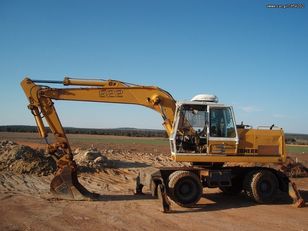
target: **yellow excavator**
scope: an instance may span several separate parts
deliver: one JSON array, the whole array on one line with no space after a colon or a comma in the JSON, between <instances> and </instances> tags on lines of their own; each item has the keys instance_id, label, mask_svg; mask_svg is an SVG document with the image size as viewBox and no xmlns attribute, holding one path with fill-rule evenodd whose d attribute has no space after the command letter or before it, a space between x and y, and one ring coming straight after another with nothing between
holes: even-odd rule
<instances>
[{"instance_id":1,"label":"yellow excavator","mask_svg":"<svg viewBox=\"0 0 308 231\"><path fill-rule=\"evenodd\" d=\"M131 104L144 106L154 110L161 114L164 126L169 137L171 156L174 161L191 163L189 167L171 167L149 168L141 172L136 179L136 193L142 193L143 186L148 186L154 196L159 196L165 212L170 210L170 199L181 206L188 207L194 206L198 202L202 195L204 187L214 188L219 187L224 193L235 194L244 191L248 197L259 203L268 203L274 201L277 195L278 191L289 192L298 207L304 206L304 202L294 185L285 174L273 168L263 166L271 164L283 164L286 159L285 139L283 130L274 126L254 128L244 125L236 125L235 117L232 106L225 105L218 102L218 98L213 95L197 95L190 101L177 101L166 91L154 86L146 86L131 84L115 80L98 80L76 79L65 77L63 81L33 80L26 78L20 83L30 103L28 107L33 115L37 124L39 135L46 140L48 135L44 124L43 117L55 138L55 142L47 145L47 152L57 158L57 170L50 186L50 190L56 197L64 199L83 200L88 198L95 199L95 195L80 184L77 177L77 168L69 142L54 106L54 100L80 101ZM49 87L45 84L63 84L62 88ZM243 163L253 163L253 167L243 167Z\"/></svg>"}]
</instances>

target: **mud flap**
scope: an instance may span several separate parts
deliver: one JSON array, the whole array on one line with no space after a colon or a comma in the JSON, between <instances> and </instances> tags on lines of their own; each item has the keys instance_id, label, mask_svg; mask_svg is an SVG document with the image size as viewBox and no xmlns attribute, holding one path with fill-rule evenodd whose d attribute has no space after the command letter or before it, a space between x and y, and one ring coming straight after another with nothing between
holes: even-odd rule
<instances>
[{"instance_id":1,"label":"mud flap","mask_svg":"<svg viewBox=\"0 0 308 231\"><path fill-rule=\"evenodd\" d=\"M293 203L294 207L299 208L303 207L305 206L305 202L301 196L297 188L295 183L290 181L289 184L289 196L293 199Z\"/></svg>"}]
</instances>

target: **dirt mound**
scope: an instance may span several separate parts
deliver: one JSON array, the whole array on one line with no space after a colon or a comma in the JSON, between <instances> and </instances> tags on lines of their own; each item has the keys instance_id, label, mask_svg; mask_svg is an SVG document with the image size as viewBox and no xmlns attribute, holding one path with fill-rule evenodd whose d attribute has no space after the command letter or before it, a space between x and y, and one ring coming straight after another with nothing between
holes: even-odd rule
<instances>
[{"instance_id":1,"label":"dirt mound","mask_svg":"<svg viewBox=\"0 0 308 231\"><path fill-rule=\"evenodd\" d=\"M53 158L49 156L46 156L42 150L35 150L29 147L30 146L19 145L11 141L5 140L0 140L0 171L5 170L11 171L17 173L23 173L41 175L47 175L54 172L56 169L56 164Z\"/></svg>"},{"instance_id":2,"label":"dirt mound","mask_svg":"<svg viewBox=\"0 0 308 231\"><path fill-rule=\"evenodd\" d=\"M74 152L74 160L76 161L78 168L79 171L84 172L94 172L99 171L107 167L113 167L113 162L111 161L98 150L95 148L91 148L87 150L77 149Z\"/></svg>"},{"instance_id":3,"label":"dirt mound","mask_svg":"<svg viewBox=\"0 0 308 231\"><path fill-rule=\"evenodd\" d=\"M295 177L293 178L300 177L308 177L308 169L301 163L296 160L292 159L291 157L287 157L287 159L283 166L281 167L281 171L282 171L289 177Z\"/></svg>"}]
</instances>

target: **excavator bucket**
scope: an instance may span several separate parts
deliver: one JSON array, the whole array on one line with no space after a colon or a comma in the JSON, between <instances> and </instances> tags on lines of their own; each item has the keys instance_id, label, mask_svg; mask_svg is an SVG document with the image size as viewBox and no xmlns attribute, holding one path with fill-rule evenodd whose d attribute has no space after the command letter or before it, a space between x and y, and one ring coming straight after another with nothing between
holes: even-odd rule
<instances>
[{"instance_id":1,"label":"excavator bucket","mask_svg":"<svg viewBox=\"0 0 308 231\"><path fill-rule=\"evenodd\" d=\"M94 193L89 192L84 186L79 183L77 176L77 168L75 163L71 164L73 165L66 165L59 167L58 168L53 179L52 180L50 186L50 190L51 192L56 198L70 200L92 200L97 199L99 195Z\"/></svg>"}]
</instances>

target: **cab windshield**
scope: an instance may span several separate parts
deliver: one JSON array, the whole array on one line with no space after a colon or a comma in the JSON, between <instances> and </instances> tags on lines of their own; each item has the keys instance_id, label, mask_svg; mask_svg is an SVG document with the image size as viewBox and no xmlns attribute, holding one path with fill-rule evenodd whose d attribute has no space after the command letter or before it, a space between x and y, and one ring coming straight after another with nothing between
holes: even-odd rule
<instances>
[{"instance_id":1,"label":"cab windshield","mask_svg":"<svg viewBox=\"0 0 308 231\"><path fill-rule=\"evenodd\" d=\"M208 116L207 109L206 105L182 105L179 112L179 119L177 131L176 136L176 144L177 152L206 153L207 135L206 137L207 132Z\"/></svg>"}]
</instances>

